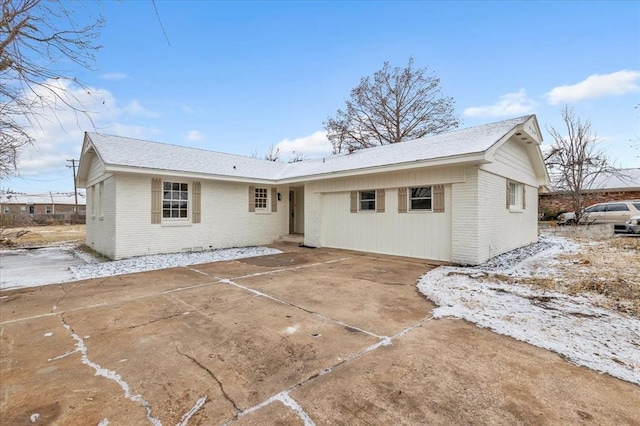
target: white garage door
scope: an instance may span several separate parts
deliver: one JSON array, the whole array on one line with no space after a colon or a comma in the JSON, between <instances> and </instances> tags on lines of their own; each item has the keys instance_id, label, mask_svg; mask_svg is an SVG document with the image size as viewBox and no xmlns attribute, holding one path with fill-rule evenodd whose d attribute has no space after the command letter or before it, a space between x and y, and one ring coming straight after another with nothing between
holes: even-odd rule
<instances>
[{"instance_id":1,"label":"white garage door","mask_svg":"<svg viewBox=\"0 0 640 426\"><path fill-rule=\"evenodd\" d=\"M350 192L322 193L321 201L322 246L435 260L450 261L451 257L451 196L449 187L445 187L445 213L421 212L398 213L397 189L385 190L385 213L368 212L350 213Z\"/></svg>"}]
</instances>

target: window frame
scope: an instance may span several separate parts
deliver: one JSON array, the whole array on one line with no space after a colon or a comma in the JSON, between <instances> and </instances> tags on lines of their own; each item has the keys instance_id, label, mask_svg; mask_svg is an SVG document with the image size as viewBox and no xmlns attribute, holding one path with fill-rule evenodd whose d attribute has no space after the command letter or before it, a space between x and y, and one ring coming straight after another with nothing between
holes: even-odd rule
<instances>
[{"instance_id":1,"label":"window frame","mask_svg":"<svg viewBox=\"0 0 640 426\"><path fill-rule=\"evenodd\" d=\"M6 215L10 213L10 206L6 205L4 206L3 207L3 213Z\"/></svg>"},{"instance_id":2,"label":"window frame","mask_svg":"<svg viewBox=\"0 0 640 426\"><path fill-rule=\"evenodd\" d=\"M254 189L254 207L255 211L264 212L268 211L269 203L269 189L266 187L257 187L257 185Z\"/></svg>"},{"instance_id":3,"label":"window frame","mask_svg":"<svg viewBox=\"0 0 640 426\"><path fill-rule=\"evenodd\" d=\"M185 222L190 220L191 202L190 190L188 182L163 180L161 188L161 198L160 221L181 221ZM165 198L168 192L170 194L170 198ZM184 207L181 206L182 203L186 203ZM172 212L177 212L176 217ZM182 198L184 194L187 198ZM167 208L166 203L170 203ZM179 205L176 207L173 205L175 204ZM173 197L177 195L177 199ZM168 212L168 216L164 215Z\"/></svg>"},{"instance_id":4,"label":"window frame","mask_svg":"<svg viewBox=\"0 0 640 426\"><path fill-rule=\"evenodd\" d=\"M434 202L433 197L433 185L426 185L422 186L411 187L407 188L408 193L407 200L408 205L407 208L409 212L433 212L433 207ZM413 201L417 201L420 200L429 200L429 208L413 208ZM428 189L429 195L428 197L414 197L413 193L415 189L416 190L422 189L424 188Z\"/></svg>"},{"instance_id":5,"label":"window frame","mask_svg":"<svg viewBox=\"0 0 640 426\"><path fill-rule=\"evenodd\" d=\"M524 184L520 182L509 180L508 182L509 210L511 211L520 212L524 211Z\"/></svg>"},{"instance_id":6,"label":"window frame","mask_svg":"<svg viewBox=\"0 0 640 426\"><path fill-rule=\"evenodd\" d=\"M45 214L52 214L52 206L48 205L46 206L45 207Z\"/></svg>"},{"instance_id":7,"label":"window frame","mask_svg":"<svg viewBox=\"0 0 640 426\"><path fill-rule=\"evenodd\" d=\"M370 212L375 213L377 210L377 192L374 188L373 190L358 190L358 212ZM373 194L373 198L363 198L363 193L369 193ZM368 203L371 207L372 208L363 208L363 203ZM373 203L372 206L370 203Z\"/></svg>"}]
</instances>

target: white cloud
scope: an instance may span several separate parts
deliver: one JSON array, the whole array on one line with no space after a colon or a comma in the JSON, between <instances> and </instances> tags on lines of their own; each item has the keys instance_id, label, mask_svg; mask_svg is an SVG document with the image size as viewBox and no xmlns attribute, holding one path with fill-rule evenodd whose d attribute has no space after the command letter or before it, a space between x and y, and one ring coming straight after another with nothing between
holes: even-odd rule
<instances>
[{"instance_id":1,"label":"white cloud","mask_svg":"<svg viewBox=\"0 0 640 426\"><path fill-rule=\"evenodd\" d=\"M531 113L537 105L537 103L528 97L525 89L521 89L517 92L513 93L508 93L500 97L497 103L490 105L465 108L464 115L472 117L490 117L513 116Z\"/></svg>"},{"instance_id":2,"label":"white cloud","mask_svg":"<svg viewBox=\"0 0 640 426\"><path fill-rule=\"evenodd\" d=\"M140 104L138 100L134 99L134 100L130 101L127 105L123 107L123 111L132 115L138 115L151 118L157 117L159 114L144 107Z\"/></svg>"},{"instance_id":3,"label":"white cloud","mask_svg":"<svg viewBox=\"0 0 640 426\"><path fill-rule=\"evenodd\" d=\"M181 105L181 107L182 111L188 114L193 114L194 112L193 108L187 105Z\"/></svg>"},{"instance_id":4,"label":"white cloud","mask_svg":"<svg viewBox=\"0 0 640 426\"><path fill-rule=\"evenodd\" d=\"M190 130L187 134L187 139L190 141L197 142L204 141L205 139L205 135L201 132L197 130Z\"/></svg>"},{"instance_id":5,"label":"white cloud","mask_svg":"<svg viewBox=\"0 0 640 426\"><path fill-rule=\"evenodd\" d=\"M103 74L100 76L102 79L114 81L123 80L127 78L127 75L121 72L111 72Z\"/></svg>"},{"instance_id":6,"label":"white cloud","mask_svg":"<svg viewBox=\"0 0 640 426\"><path fill-rule=\"evenodd\" d=\"M617 96L640 91L640 87L637 82L640 78L640 71L623 70L607 74L593 74L581 82L571 85L565 85L556 87L546 94L548 100L550 104L555 105L561 103L567 103L574 102L586 99L593 99L608 96Z\"/></svg>"},{"instance_id":7,"label":"white cloud","mask_svg":"<svg viewBox=\"0 0 640 426\"><path fill-rule=\"evenodd\" d=\"M283 160L287 161L292 158L297 154L310 157L318 157L318 156L331 154L332 150L332 146L328 139L325 131L317 131L310 135L293 139L285 139L278 143L276 146L280 151Z\"/></svg>"},{"instance_id":8,"label":"white cloud","mask_svg":"<svg viewBox=\"0 0 640 426\"><path fill-rule=\"evenodd\" d=\"M65 175L69 172L66 168L66 159L79 158L84 131L95 131L118 134L134 137L147 137L158 133L157 129L130 121L146 110L135 101L122 108L119 107L116 98L108 90L91 87L82 88L68 81L60 80L52 80L48 82L50 89L36 88L34 93L30 93L29 98L38 104L35 100L42 98L50 105L55 105L53 110L41 104L33 110L37 115L37 121L30 124L26 123L24 117L20 118L25 124L27 132L35 139L35 144L22 152L19 157L19 170L21 176L35 176L56 173ZM86 115L68 106L64 102L74 106L80 110L89 111ZM65 102L55 99L54 93L60 96Z\"/></svg>"}]
</instances>

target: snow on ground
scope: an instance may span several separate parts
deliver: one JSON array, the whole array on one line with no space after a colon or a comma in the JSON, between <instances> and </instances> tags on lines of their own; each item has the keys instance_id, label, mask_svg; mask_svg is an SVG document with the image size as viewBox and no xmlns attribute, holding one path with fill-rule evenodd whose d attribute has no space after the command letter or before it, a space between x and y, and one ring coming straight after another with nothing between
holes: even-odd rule
<instances>
[{"instance_id":1,"label":"snow on ground","mask_svg":"<svg viewBox=\"0 0 640 426\"><path fill-rule=\"evenodd\" d=\"M419 291L440 306L433 312L435 317L457 317L528 343L556 352L572 363L590 368L640 385L640 319L597 307L593 302L600 296L592 294L572 295L515 284L510 284L498 279L492 280L493 273L515 277L552 277L559 262L558 256L564 252L574 252L580 247L576 242L560 237L541 237L540 242L497 257L482 265L474 267L442 267L434 269L421 277L418 284Z\"/></svg>"},{"instance_id":2,"label":"snow on ground","mask_svg":"<svg viewBox=\"0 0 640 426\"><path fill-rule=\"evenodd\" d=\"M252 247L236 248L197 252L190 252L143 256L115 261L100 262L90 255L77 249L75 245L52 246L33 250L21 249L0 251L0 290L29 287L139 272L213 262L281 253L278 249L262 247Z\"/></svg>"}]
</instances>

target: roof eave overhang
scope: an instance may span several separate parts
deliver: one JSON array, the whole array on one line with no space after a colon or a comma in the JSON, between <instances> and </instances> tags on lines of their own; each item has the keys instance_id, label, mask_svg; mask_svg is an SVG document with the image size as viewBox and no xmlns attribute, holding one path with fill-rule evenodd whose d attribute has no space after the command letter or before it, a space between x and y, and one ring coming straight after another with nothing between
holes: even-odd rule
<instances>
[{"instance_id":1,"label":"roof eave overhang","mask_svg":"<svg viewBox=\"0 0 640 426\"><path fill-rule=\"evenodd\" d=\"M274 179L232 176L206 173L188 172L172 170L146 168L130 166L114 165L107 164L105 171L108 173L120 173L139 174L153 176L165 176L178 177L186 179L192 179L211 180L228 182L251 183L275 184L278 182Z\"/></svg>"},{"instance_id":2,"label":"roof eave overhang","mask_svg":"<svg viewBox=\"0 0 640 426\"><path fill-rule=\"evenodd\" d=\"M320 173L309 175L302 175L280 179L276 182L284 184L291 184L337 178L345 178L377 173L387 173L429 167L460 166L486 164L490 162L483 152L450 157L446 157L393 164L361 168L334 172Z\"/></svg>"}]
</instances>

